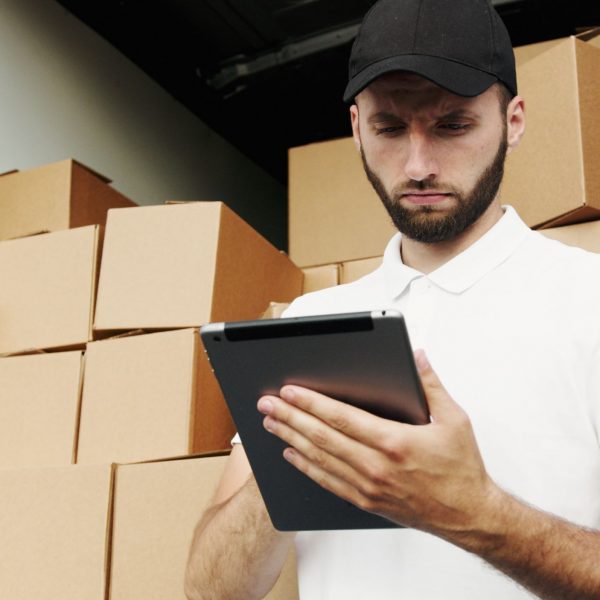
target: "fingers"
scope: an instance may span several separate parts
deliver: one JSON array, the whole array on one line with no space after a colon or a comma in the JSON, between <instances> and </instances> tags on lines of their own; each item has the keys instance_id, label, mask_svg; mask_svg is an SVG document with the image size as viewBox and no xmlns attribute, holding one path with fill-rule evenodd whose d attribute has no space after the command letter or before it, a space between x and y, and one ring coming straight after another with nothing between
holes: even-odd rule
<instances>
[{"instance_id":1,"label":"fingers","mask_svg":"<svg viewBox=\"0 0 600 600\"><path fill-rule=\"evenodd\" d=\"M260 399L258 405L259 410L266 415L264 422L265 429L278 437L297 450L305 457L322 468L335 473L339 477L348 481L356 481L358 477L357 473L363 467L366 455L370 454L368 447L363 445L339 430L333 428L317 417L279 398L268 396Z\"/></svg>"},{"instance_id":2,"label":"fingers","mask_svg":"<svg viewBox=\"0 0 600 600\"><path fill-rule=\"evenodd\" d=\"M344 402L333 399L318 392L296 386L287 385L282 388L280 393L281 397L286 403L314 416L346 436L363 444L374 447L374 440L380 439L382 435L389 431L391 422L376 416L369 412ZM411 426L395 423L400 426L408 428Z\"/></svg>"}]
</instances>

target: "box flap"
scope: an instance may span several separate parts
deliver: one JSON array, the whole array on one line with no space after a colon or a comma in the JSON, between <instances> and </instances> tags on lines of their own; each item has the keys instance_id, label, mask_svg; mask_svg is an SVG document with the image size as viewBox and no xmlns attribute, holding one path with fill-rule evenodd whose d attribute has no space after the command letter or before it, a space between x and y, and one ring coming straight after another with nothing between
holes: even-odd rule
<instances>
[{"instance_id":1,"label":"box flap","mask_svg":"<svg viewBox=\"0 0 600 600\"><path fill-rule=\"evenodd\" d=\"M566 225L571 225L600 219L600 210L586 205L582 205L570 211L541 223L537 224L532 228L537 229L543 229L556 227L560 227Z\"/></svg>"},{"instance_id":2,"label":"box flap","mask_svg":"<svg viewBox=\"0 0 600 600\"><path fill-rule=\"evenodd\" d=\"M199 458L219 457L228 456L231 452L231 448L227 449L203 452L159 458L157 459L151 459L139 461L115 463L115 466L121 466L138 464L159 463L177 461L198 459Z\"/></svg>"}]
</instances>

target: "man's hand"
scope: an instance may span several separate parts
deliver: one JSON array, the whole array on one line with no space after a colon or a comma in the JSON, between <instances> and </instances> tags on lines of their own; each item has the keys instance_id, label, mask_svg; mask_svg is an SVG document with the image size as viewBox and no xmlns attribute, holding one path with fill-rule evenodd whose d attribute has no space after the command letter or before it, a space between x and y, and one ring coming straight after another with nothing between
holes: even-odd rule
<instances>
[{"instance_id":1,"label":"man's hand","mask_svg":"<svg viewBox=\"0 0 600 600\"><path fill-rule=\"evenodd\" d=\"M362 410L313 391L295 386L287 386L281 389L280 397L266 396L259 400L258 407L265 416L264 427L291 446L283 452L286 459L324 488L365 510L385 517L397 523L421 529L445 537L467 534L475 527L480 505L491 499L497 489L486 473L468 417L445 390L422 351L416 351L415 357L432 418L431 424L414 426L380 418Z\"/></svg>"}]
</instances>

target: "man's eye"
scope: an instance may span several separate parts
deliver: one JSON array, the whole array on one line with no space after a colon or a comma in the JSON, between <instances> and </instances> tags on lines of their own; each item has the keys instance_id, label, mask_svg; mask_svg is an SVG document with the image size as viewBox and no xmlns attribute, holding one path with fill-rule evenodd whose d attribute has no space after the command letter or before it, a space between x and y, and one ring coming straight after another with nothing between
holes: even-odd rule
<instances>
[{"instance_id":1,"label":"man's eye","mask_svg":"<svg viewBox=\"0 0 600 600\"><path fill-rule=\"evenodd\" d=\"M440 128L446 130L453 132L458 132L467 130L470 126L470 124L464 123L445 123L440 125Z\"/></svg>"},{"instance_id":2,"label":"man's eye","mask_svg":"<svg viewBox=\"0 0 600 600\"><path fill-rule=\"evenodd\" d=\"M402 129L402 127L398 126L390 126L388 127L377 128L376 130L376 134L378 135L385 134L391 134L396 133Z\"/></svg>"}]
</instances>

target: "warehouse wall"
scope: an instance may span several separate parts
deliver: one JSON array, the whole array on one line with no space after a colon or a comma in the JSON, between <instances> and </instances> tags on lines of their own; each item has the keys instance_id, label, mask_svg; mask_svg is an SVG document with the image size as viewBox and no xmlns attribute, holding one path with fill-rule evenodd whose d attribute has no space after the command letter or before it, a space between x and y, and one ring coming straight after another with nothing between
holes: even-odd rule
<instances>
[{"instance_id":1,"label":"warehouse wall","mask_svg":"<svg viewBox=\"0 0 600 600\"><path fill-rule=\"evenodd\" d=\"M209 128L103 39L52 0L0 0L0 172L16 168L22 169L66 158L73 157L111 178L115 187L140 204L157 204L169 199L204 200L222 200L280 248L286 246L286 207L284 187Z\"/></svg>"}]
</instances>

